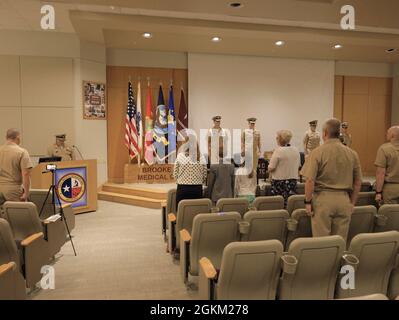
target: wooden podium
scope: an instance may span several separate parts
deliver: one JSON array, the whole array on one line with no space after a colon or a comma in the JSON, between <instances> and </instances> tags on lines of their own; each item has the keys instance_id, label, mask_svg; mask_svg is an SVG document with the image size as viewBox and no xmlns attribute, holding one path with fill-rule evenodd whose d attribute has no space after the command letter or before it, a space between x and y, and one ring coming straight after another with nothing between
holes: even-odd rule
<instances>
[{"instance_id":1,"label":"wooden podium","mask_svg":"<svg viewBox=\"0 0 399 320\"><path fill-rule=\"evenodd\" d=\"M63 171L62 169L80 170L84 170L86 175L84 180L85 200L85 205L73 208L75 213L81 213L95 211L97 210L97 160L76 160L72 161L50 162L57 165L57 173ZM32 169L31 180L31 189L48 189L52 182L52 173L42 173L46 170L46 166L51 163L41 163Z\"/></svg>"}]
</instances>

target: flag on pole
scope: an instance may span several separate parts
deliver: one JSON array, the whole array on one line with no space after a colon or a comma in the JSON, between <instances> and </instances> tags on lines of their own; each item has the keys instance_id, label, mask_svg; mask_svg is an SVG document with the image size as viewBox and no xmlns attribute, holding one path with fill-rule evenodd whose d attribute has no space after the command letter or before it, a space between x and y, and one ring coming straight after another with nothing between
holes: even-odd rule
<instances>
[{"instance_id":1,"label":"flag on pole","mask_svg":"<svg viewBox=\"0 0 399 320\"><path fill-rule=\"evenodd\" d=\"M154 132L153 136L154 140L153 144L155 149L155 153L160 163L163 163L166 157L165 147L169 144L167 138L168 129L167 110L165 104L162 86L160 84L159 90L157 107L153 132Z\"/></svg>"},{"instance_id":2,"label":"flag on pole","mask_svg":"<svg viewBox=\"0 0 399 320\"><path fill-rule=\"evenodd\" d=\"M177 122L177 127L178 133L181 139L185 139L185 136L182 131L188 128L188 113L186 104L185 99L184 91L185 90L181 89L181 93L179 110Z\"/></svg>"},{"instance_id":3,"label":"flag on pole","mask_svg":"<svg viewBox=\"0 0 399 320\"><path fill-rule=\"evenodd\" d=\"M152 165L154 162L153 136L153 124L152 101L152 96L150 84L148 84L147 91L146 101L145 124L145 151L144 158L148 165Z\"/></svg>"},{"instance_id":4,"label":"flag on pole","mask_svg":"<svg viewBox=\"0 0 399 320\"><path fill-rule=\"evenodd\" d=\"M168 117L168 151L169 163L174 163L176 158L176 123L175 112L174 101L173 86L171 85L169 90Z\"/></svg>"},{"instance_id":5,"label":"flag on pole","mask_svg":"<svg viewBox=\"0 0 399 320\"><path fill-rule=\"evenodd\" d=\"M140 160L141 156L141 152L143 149L143 136L142 117L141 98L141 83L139 80L138 84L137 95L137 101L136 126L138 135L138 139L139 155L139 163L141 162Z\"/></svg>"},{"instance_id":6,"label":"flag on pole","mask_svg":"<svg viewBox=\"0 0 399 320\"><path fill-rule=\"evenodd\" d=\"M133 159L136 155L140 153L138 138L137 124L136 121L137 111L134 99L132 85L129 80L128 87L128 100L126 117L125 122L125 144L128 149L129 153L130 159Z\"/></svg>"}]
</instances>

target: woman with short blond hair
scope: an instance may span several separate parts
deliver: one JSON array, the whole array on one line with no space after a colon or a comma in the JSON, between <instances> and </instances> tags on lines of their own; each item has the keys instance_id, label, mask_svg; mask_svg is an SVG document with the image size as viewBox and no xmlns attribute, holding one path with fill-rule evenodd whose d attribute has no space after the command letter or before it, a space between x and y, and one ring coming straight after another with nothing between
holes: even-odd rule
<instances>
[{"instance_id":1,"label":"woman with short blond hair","mask_svg":"<svg viewBox=\"0 0 399 320\"><path fill-rule=\"evenodd\" d=\"M298 172L300 165L300 154L298 149L290 145L292 137L292 132L288 130L281 130L277 132L276 141L278 146L274 151L269 164L268 169L272 179L271 182L271 191L272 195L282 195L286 204L289 196L296 193L296 189L298 177Z\"/></svg>"}]
</instances>

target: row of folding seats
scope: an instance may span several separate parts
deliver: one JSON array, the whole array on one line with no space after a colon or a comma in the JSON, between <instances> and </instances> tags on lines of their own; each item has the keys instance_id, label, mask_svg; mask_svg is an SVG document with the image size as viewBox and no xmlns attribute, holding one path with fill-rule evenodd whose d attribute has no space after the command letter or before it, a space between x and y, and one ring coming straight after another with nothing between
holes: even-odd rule
<instances>
[{"instance_id":1,"label":"row of folding seats","mask_svg":"<svg viewBox=\"0 0 399 320\"><path fill-rule=\"evenodd\" d=\"M239 212L245 221L251 225L248 232L248 239L260 240L277 239L283 243L289 245L292 240L299 237L308 237L312 236L310 219L307 215L304 209L304 196L300 195L293 195L288 199L287 212L284 208L284 200L281 196L265 197L257 197L251 207L245 198L220 199L214 208L210 199L183 200L180 202L177 213L169 213L168 217L169 227L168 248L171 253L179 249L179 234L180 230L185 229L191 232L192 224L195 215L202 213L223 212ZM396 217L399 215L399 211L398 207L388 205L381 207L378 215L376 207L369 205L368 206L356 207L352 219L349 234L349 242L356 234L365 232L399 230L399 222Z\"/></svg>"},{"instance_id":2,"label":"row of folding seats","mask_svg":"<svg viewBox=\"0 0 399 320\"><path fill-rule=\"evenodd\" d=\"M0 280L0 296L3 299L10 299L21 298L20 289L20 282L18 274L23 276L25 280L25 286L31 290L33 290L42 277L41 269L43 265L47 265L51 260L60 250L67 240L65 223L59 215L51 216L43 220L39 219L39 214L36 205L31 202L5 202L2 207L3 215L0 219L1 223L0 234L0 269L4 267L7 271L4 276L1 273ZM63 210L66 220L70 222L69 227L71 231L74 227L74 213L71 205L64 205ZM11 287L18 291L18 295L12 290L6 289Z\"/></svg>"},{"instance_id":3,"label":"row of folding seats","mask_svg":"<svg viewBox=\"0 0 399 320\"><path fill-rule=\"evenodd\" d=\"M231 211L237 211L243 213L249 210L275 210L284 209L284 199L280 196L260 196L254 199L256 200L249 206L245 199L235 200L234 206ZM162 211L162 232L165 236L168 226L168 214L172 213L177 215L176 198L176 189L171 189L168 193L168 197L165 205ZM304 195L293 195L288 198L287 207L288 212L291 214L297 209L301 209L305 208L304 201ZM371 205L376 206L375 199L375 192L368 191L370 192L360 192L356 206L366 206ZM231 198L227 200L223 199L223 202L219 201L214 210L229 212L230 202Z\"/></svg>"},{"instance_id":4,"label":"row of folding seats","mask_svg":"<svg viewBox=\"0 0 399 320\"><path fill-rule=\"evenodd\" d=\"M345 251L345 242L340 236L313 238L300 238L292 242L287 252L283 252L283 244L277 240L272 240L249 242L234 242L234 220L240 219L236 213L226 213L223 219L214 218L209 221L209 215L195 217L192 239L182 231L182 238L186 243L182 245L184 255L182 261L185 261L185 253L189 250L189 264L185 266L181 261L182 278L187 281L184 272L188 271L192 276L199 276L199 295L201 299L239 300L244 299L276 299L287 300L310 299L315 300L356 298L357 297L373 299L386 299L387 294L392 300L399 295L399 232L394 231L372 234L359 234L352 240L348 251ZM213 242L215 235L215 224L230 231L230 236L225 233L224 239L219 238L220 244ZM352 274L347 274L347 270L354 270ZM354 280L347 280L352 275ZM201 242L207 242L207 247ZM200 222L204 226L197 226Z\"/></svg>"}]
</instances>

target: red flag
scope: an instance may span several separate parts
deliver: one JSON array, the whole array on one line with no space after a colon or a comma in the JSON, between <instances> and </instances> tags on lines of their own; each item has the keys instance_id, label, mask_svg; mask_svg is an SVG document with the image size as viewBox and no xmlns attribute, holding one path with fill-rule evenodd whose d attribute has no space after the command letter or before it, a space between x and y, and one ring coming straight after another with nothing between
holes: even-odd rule
<instances>
[{"instance_id":1,"label":"red flag","mask_svg":"<svg viewBox=\"0 0 399 320\"><path fill-rule=\"evenodd\" d=\"M150 85L148 84L147 90L146 101L145 124L145 154L144 156L146 161L148 165L152 165L154 163L154 159L153 138L153 124L152 101L152 95Z\"/></svg>"}]
</instances>

